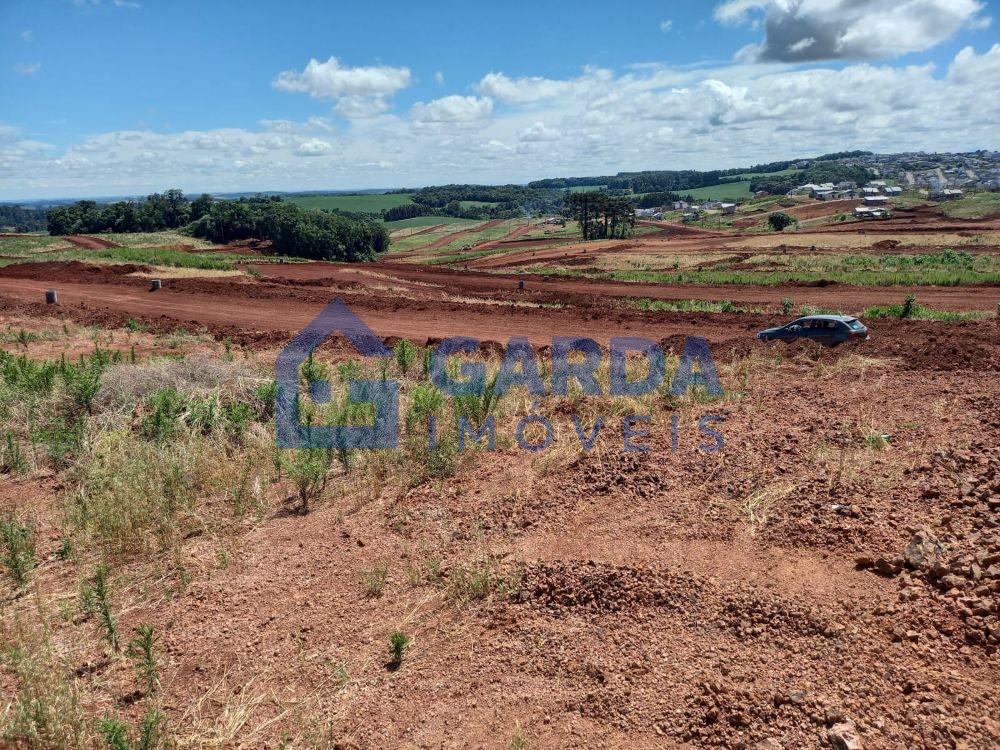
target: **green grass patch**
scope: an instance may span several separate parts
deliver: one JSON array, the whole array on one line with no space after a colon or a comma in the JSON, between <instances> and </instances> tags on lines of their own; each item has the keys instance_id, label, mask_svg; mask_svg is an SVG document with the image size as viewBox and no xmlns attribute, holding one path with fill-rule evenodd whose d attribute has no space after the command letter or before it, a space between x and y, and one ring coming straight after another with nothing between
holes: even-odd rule
<instances>
[{"instance_id":1,"label":"green grass patch","mask_svg":"<svg viewBox=\"0 0 1000 750\"><path fill-rule=\"evenodd\" d=\"M129 263L208 270L232 270L235 266L236 257L218 253L208 253L186 252L165 248L133 248L124 247L93 250L79 248L59 253L58 260L77 260L86 262ZM43 256L34 260L42 261L48 259Z\"/></svg>"},{"instance_id":2,"label":"green grass patch","mask_svg":"<svg viewBox=\"0 0 1000 750\"><path fill-rule=\"evenodd\" d=\"M696 199L707 200L734 201L745 198L750 197L750 180L735 180L723 184L679 191L682 195L689 195Z\"/></svg>"},{"instance_id":3,"label":"green grass patch","mask_svg":"<svg viewBox=\"0 0 1000 750\"><path fill-rule=\"evenodd\" d=\"M412 203L412 194L401 193L385 194L331 194L299 195L285 196L285 200L307 209L337 210L350 212L375 213L391 208Z\"/></svg>"},{"instance_id":4,"label":"green grass patch","mask_svg":"<svg viewBox=\"0 0 1000 750\"><path fill-rule=\"evenodd\" d=\"M976 194L957 201L948 201L940 203L940 208L945 216L956 218L987 218L1000 215L1000 192L989 192Z\"/></svg>"},{"instance_id":5,"label":"green grass patch","mask_svg":"<svg viewBox=\"0 0 1000 750\"><path fill-rule=\"evenodd\" d=\"M983 311L957 312L932 309L918 304L914 304L908 319L943 322L954 322L972 320L979 320L992 317L991 313ZM904 318L904 304L893 305L871 306L865 309L859 317L869 319L892 318Z\"/></svg>"},{"instance_id":6,"label":"green grass patch","mask_svg":"<svg viewBox=\"0 0 1000 750\"><path fill-rule=\"evenodd\" d=\"M663 270L657 271L646 269L588 272L562 268L533 268L524 270L535 273L581 276L631 282L706 284L719 284L772 286L784 283L809 283L827 281L860 286L928 285L953 286L964 284L1000 284L1000 255L974 255L947 249L942 252L914 255L861 255L806 257L758 256L753 262L762 264L762 270L727 270L723 268ZM770 264L781 261L786 268L774 270Z\"/></svg>"},{"instance_id":7,"label":"green grass patch","mask_svg":"<svg viewBox=\"0 0 1000 750\"><path fill-rule=\"evenodd\" d=\"M68 243L60 238L47 235L27 234L23 235L0 237L0 257L27 256L48 249L58 247L67 247Z\"/></svg>"},{"instance_id":8,"label":"green grass patch","mask_svg":"<svg viewBox=\"0 0 1000 750\"><path fill-rule=\"evenodd\" d=\"M687 300L657 300L649 298L643 298L630 303L635 308L642 311L657 312L661 311L672 312L699 312L722 313L734 312L743 313L757 313L761 310L736 305L729 300L717 301L695 299Z\"/></svg>"},{"instance_id":9,"label":"green grass patch","mask_svg":"<svg viewBox=\"0 0 1000 750\"><path fill-rule=\"evenodd\" d=\"M407 219L389 222L385 222L385 226L391 231L395 229L418 228L423 228L431 226L454 224L464 222L469 220L456 217L446 216L420 216Z\"/></svg>"}]
</instances>

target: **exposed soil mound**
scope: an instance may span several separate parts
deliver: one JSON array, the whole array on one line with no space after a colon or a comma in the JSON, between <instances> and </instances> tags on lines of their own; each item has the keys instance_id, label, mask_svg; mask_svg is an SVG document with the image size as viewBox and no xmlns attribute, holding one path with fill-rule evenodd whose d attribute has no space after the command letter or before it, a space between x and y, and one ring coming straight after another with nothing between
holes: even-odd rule
<instances>
[{"instance_id":1,"label":"exposed soil mound","mask_svg":"<svg viewBox=\"0 0 1000 750\"><path fill-rule=\"evenodd\" d=\"M53 262L14 264L0 269L0 277L27 279L46 281L84 282L89 283L109 283L135 273L152 271L152 267L142 264L95 265L77 261L55 261Z\"/></svg>"},{"instance_id":2,"label":"exposed soil mound","mask_svg":"<svg viewBox=\"0 0 1000 750\"><path fill-rule=\"evenodd\" d=\"M64 236L65 240L79 247L90 249L103 249L119 247L118 244L108 239L90 236L74 235Z\"/></svg>"}]
</instances>

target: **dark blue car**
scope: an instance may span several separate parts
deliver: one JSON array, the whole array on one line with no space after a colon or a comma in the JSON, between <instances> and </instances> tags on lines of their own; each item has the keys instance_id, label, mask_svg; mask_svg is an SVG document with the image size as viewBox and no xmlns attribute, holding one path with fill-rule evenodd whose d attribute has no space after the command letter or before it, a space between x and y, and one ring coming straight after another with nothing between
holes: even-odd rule
<instances>
[{"instance_id":1,"label":"dark blue car","mask_svg":"<svg viewBox=\"0 0 1000 750\"><path fill-rule=\"evenodd\" d=\"M780 327L765 329L757 334L758 340L769 341L773 340L790 341L805 339L812 340L827 346L833 346L850 341L862 341L868 338L868 328L854 317L839 315L813 315L800 318Z\"/></svg>"}]
</instances>

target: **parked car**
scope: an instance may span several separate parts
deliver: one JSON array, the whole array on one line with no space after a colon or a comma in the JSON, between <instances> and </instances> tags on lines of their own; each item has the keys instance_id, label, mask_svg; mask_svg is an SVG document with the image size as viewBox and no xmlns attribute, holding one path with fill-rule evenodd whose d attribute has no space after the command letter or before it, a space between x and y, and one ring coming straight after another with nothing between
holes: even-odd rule
<instances>
[{"instance_id":1,"label":"parked car","mask_svg":"<svg viewBox=\"0 0 1000 750\"><path fill-rule=\"evenodd\" d=\"M868 328L854 317L839 315L813 315L800 318L780 327L765 329L757 334L758 340L769 341L773 340L790 341L809 339L827 346L833 346L850 341L862 341L868 339Z\"/></svg>"}]
</instances>

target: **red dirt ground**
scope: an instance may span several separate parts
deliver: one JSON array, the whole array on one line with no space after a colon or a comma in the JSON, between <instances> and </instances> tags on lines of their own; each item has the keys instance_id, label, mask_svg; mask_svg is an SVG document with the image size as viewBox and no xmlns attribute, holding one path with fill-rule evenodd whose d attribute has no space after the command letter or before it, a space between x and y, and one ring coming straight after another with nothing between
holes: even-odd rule
<instances>
[{"instance_id":1,"label":"red dirt ground","mask_svg":"<svg viewBox=\"0 0 1000 750\"><path fill-rule=\"evenodd\" d=\"M526 290L517 292L518 276L385 261L373 264L260 264L261 277L171 279L155 294L127 269L75 263L19 264L0 269L0 320L14 330L25 320L71 320L120 329L130 319L149 325L143 348L155 345L157 330L208 328L272 363L278 348L333 298L342 298L387 344L402 336L421 343L459 334L497 343L519 334L543 350L554 335L646 337L677 353L690 335L708 339L728 395L708 404L657 397L647 453L623 453L620 419L588 454L577 451L570 415L620 413L633 405L576 397L508 404L497 422L513 424L537 408L556 425L556 448L535 456L502 441L496 453L473 453L453 477L388 486L375 470L360 477L364 496L348 495L347 476L335 475L329 495L304 516L275 511L225 527L201 507L179 546L185 584L173 586L175 561L157 558L121 567L115 603L122 634L149 623L158 635L162 710L181 732L200 716L208 727L179 747L318 747L357 750L440 748L660 750L994 750L1000 738L1000 319L947 324L893 319L869 321L871 340L834 350L756 342L754 332L782 321L781 299L854 312L872 304L899 303L911 290L925 306L950 310L993 310L999 287L679 286L526 276ZM0 474L0 510L27 509L40 519L37 580L30 595L13 594L2 576L0 611L33 617L41 591L73 610L86 566L58 554L69 481L42 471L26 480ZM89 621L53 618L56 637L82 636L83 646L66 650L69 667L101 699L91 713L124 715L134 724L141 714L127 660L107 657ZM731 233L682 234L539 251L575 257L667 247L697 253L732 240ZM444 595L471 564L487 555L518 579L515 591L464 602ZM629 308L628 297L727 300L768 311L762 314L648 313ZM724 451L699 452L698 416L723 416ZM385 667L387 636L398 629L414 638L401 669ZM383 564L387 572L384 594L367 595L362 576ZM279 481L264 488L277 507L291 490ZM27 352L54 354L58 341L38 341ZM61 304L44 306L41 294L55 286ZM676 449L668 426L673 415L682 419ZM12 693L9 671L0 669L0 692ZM116 330L111 345L128 348L128 334ZM514 249L505 264L534 255ZM334 342L336 358L353 356Z\"/></svg>"},{"instance_id":2,"label":"red dirt ground","mask_svg":"<svg viewBox=\"0 0 1000 750\"><path fill-rule=\"evenodd\" d=\"M82 248L91 249L104 249L118 247L116 243L108 239L92 236L70 235L62 237L67 241Z\"/></svg>"}]
</instances>

